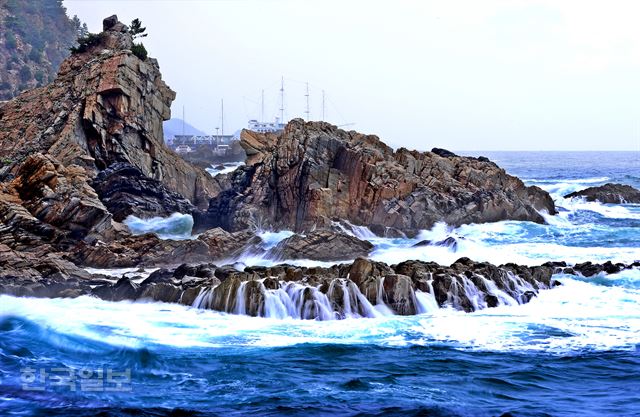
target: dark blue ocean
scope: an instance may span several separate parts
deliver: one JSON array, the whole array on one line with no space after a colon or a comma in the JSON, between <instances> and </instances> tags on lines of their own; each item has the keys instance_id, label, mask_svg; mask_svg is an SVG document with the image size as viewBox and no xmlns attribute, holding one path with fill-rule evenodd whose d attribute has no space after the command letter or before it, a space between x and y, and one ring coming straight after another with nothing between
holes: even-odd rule
<instances>
[{"instance_id":1,"label":"dark blue ocean","mask_svg":"<svg viewBox=\"0 0 640 417\"><path fill-rule=\"evenodd\" d=\"M580 279L561 275L555 276L564 285L542 292L527 305L508 305L469 313L440 308L412 317L389 316L328 321L314 321L289 318L257 318L160 303L107 302L87 297L49 300L0 296L0 415L265 416L640 416L640 271L632 270L614 275ZM376 245L371 258L396 263L410 258L450 263L462 256L499 263L514 262L535 265L552 259L572 262L612 260L626 262L640 260L640 205L606 205L562 198L569 192L608 182L618 182L640 187L640 152L480 152L529 184L549 190L560 209L557 216L547 216L547 225L513 221L453 228L440 223L415 239L463 236L456 253L449 248L413 248L411 239L376 239L363 228L360 234ZM176 217L133 225L179 234L185 218ZM233 260L241 264L269 264L269 259L250 257ZM283 233L263 232L264 240L276 242Z\"/></svg>"}]
</instances>

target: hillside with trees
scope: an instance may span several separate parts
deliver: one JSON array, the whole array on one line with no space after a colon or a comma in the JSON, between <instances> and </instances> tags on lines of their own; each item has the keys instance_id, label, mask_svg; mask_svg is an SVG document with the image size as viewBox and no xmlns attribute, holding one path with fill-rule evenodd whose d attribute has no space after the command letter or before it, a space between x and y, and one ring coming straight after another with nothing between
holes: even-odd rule
<instances>
[{"instance_id":1,"label":"hillside with trees","mask_svg":"<svg viewBox=\"0 0 640 417\"><path fill-rule=\"evenodd\" d=\"M76 39L88 33L87 26L80 21L77 16L70 18L61 0L0 0L0 100L7 100L17 95L24 90L44 85L53 80L61 63L70 53L69 48L76 44Z\"/></svg>"}]
</instances>

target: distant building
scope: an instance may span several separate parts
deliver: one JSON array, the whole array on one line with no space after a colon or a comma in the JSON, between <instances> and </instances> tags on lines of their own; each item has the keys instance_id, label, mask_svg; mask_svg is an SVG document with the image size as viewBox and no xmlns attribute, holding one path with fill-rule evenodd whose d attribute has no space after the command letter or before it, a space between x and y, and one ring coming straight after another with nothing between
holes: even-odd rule
<instances>
[{"instance_id":1,"label":"distant building","mask_svg":"<svg viewBox=\"0 0 640 417\"><path fill-rule=\"evenodd\" d=\"M281 123L277 117L274 122L259 122L255 119L249 120L248 125L249 130L261 133L274 132L282 131L286 124Z\"/></svg>"},{"instance_id":2,"label":"distant building","mask_svg":"<svg viewBox=\"0 0 640 417\"><path fill-rule=\"evenodd\" d=\"M234 135L175 135L173 140L169 143L176 146L184 144L193 145L206 145L215 146L221 144L227 144L234 140Z\"/></svg>"},{"instance_id":3,"label":"distant building","mask_svg":"<svg viewBox=\"0 0 640 417\"><path fill-rule=\"evenodd\" d=\"M183 144L182 145L178 145L175 149L175 152L179 154L183 154L190 153L192 152L192 148L190 146Z\"/></svg>"},{"instance_id":4,"label":"distant building","mask_svg":"<svg viewBox=\"0 0 640 417\"><path fill-rule=\"evenodd\" d=\"M216 147L215 152L218 156L224 156L230 150L230 146L225 144L221 144Z\"/></svg>"}]
</instances>

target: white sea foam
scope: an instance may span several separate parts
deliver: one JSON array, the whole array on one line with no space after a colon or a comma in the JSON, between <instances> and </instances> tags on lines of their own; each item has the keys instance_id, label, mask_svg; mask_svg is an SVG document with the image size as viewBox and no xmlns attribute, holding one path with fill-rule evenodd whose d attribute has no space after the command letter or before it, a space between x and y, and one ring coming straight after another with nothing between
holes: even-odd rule
<instances>
[{"instance_id":1,"label":"white sea foam","mask_svg":"<svg viewBox=\"0 0 640 417\"><path fill-rule=\"evenodd\" d=\"M235 171L239 167L244 165L244 162L233 162L227 163L217 165L213 165L210 167L205 169L210 175L214 177L220 174L226 174ZM219 167L222 166L222 168Z\"/></svg>"},{"instance_id":2,"label":"white sea foam","mask_svg":"<svg viewBox=\"0 0 640 417\"><path fill-rule=\"evenodd\" d=\"M369 344L386 346L409 345L446 345L461 349L500 351L539 351L565 353L588 350L636 349L640 341L640 290L621 287L597 285L561 277L563 285L552 290L543 291L528 304L497 307L473 313L465 313L448 309L431 309L425 314L414 316L393 316L324 322L309 320L260 318L233 315L175 305L156 303L107 302L88 297L73 299L35 299L0 296L0 315L20 316L62 333L101 341L118 346L144 347L152 343L184 347L232 348L236 346L255 346L259 347L288 346L303 343Z\"/></svg>"},{"instance_id":3,"label":"white sea foam","mask_svg":"<svg viewBox=\"0 0 640 417\"><path fill-rule=\"evenodd\" d=\"M126 218L124 222L132 233L136 235L148 233L156 233L160 238L180 240L192 238L192 231L194 222L193 217L189 214L174 213L168 217L155 217L144 219L131 215Z\"/></svg>"}]
</instances>

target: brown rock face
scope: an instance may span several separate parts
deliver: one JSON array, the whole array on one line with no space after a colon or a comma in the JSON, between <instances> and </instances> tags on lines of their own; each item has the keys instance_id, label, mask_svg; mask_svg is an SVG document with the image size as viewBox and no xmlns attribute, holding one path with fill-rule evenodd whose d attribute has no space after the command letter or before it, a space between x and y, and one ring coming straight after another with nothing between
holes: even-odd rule
<instances>
[{"instance_id":1,"label":"brown rock face","mask_svg":"<svg viewBox=\"0 0 640 417\"><path fill-rule=\"evenodd\" d=\"M375 136L343 131L325 122L307 122L297 119L290 122L280 136L243 131L241 143L248 155L247 166L230 175L232 187L212 200L209 207L210 223L234 230L257 224L301 231L327 225L331 219L339 218L380 230L395 228L409 233L431 227L435 222L444 221L453 225L488 222L510 219L544 222L539 210L555 213L554 203L547 193L536 187L526 187L523 182L484 158L459 157L447 152L420 152L401 149L394 151Z\"/></svg>"},{"instance_id":2,"label":"brown rock face","mask_svg":"<svg viewBox=\"0 0 640 417\"><path fill-rule=\"evenodd\" d=\"M13 171L29 155L39 151L64 166L77 165L85 170L88 177L92 178L101 170L116 162L126 162L140 169L144 175L162 182L171 190L184 196L196 205L206 206L209 197L217 193L217 187L205 171L189 164L170 151L163 143L162 121L170 118L170 105L176 95L162 80L157 62L153 59L141 60L130 51L132 40L124 25L110 22L100 36L101 42L82 53L75 54L64 61L54 82L48 86L28 91L3 106L0 110L0 156L14 163Z\"/></svg>"},{"instance_id":3,"label":"brown rock face","mask_svg":"<svg viewBox=\"0 0 640 417\"><path fill-rule=\"evenodd\" d=\"M294 235L285 239L272 249L270 254L272 258L283 260L294 259L309 259L321 261L333 261L353 259L358 257L367 256L374 247L371 243L343 233L326 230L321 230L309 233L305 235Z\"/></svg>"},{"instance_id":4,"label":"brown rock face","mask_svg":"<svg viewBox=\"0 0 640 417\"><path fill-rule=\"evenodd\" d=\"M202 241L164 243L154 239L131 238L120 221L130 213L140 216L167 215L175 211L192 212L197 205L207 206L209 197L217 193L218 186L204 170L190 165L164 146L162 122L170 117L170 105L176 94L162 81L157 62L152 59L141 60L131 52L132 40L127 28L113 16L104 21L105 31L97 36L97 41L83 52L74 54L64 61L56 80L48 86L28 91L0 107L0 242L10 251L60 255L81 262L110 266L155 260L159 262L206 260L209 255L209 247ZM22 260L36 260L31 256L19 254Z\"/></svg>"}]
</instances>

